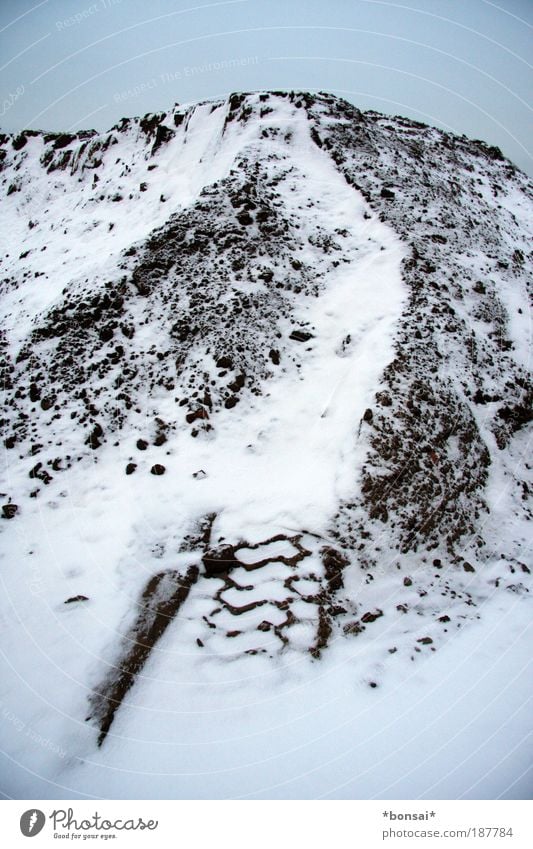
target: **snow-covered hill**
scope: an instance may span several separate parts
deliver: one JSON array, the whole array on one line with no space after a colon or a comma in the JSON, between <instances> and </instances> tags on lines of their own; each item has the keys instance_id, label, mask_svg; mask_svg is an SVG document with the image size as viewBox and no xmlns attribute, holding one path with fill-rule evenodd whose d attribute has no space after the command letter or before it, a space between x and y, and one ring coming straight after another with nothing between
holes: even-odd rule
<instances>
[{"instance_id":1,"label":"snow-covered hill","mask_svg":"<svg viewBox=\"0 0 533 849\"><path fill-rule=\"evenodd\" d=\"M9 733L4 747L18 767L3 785L9 793L119 795L113 770L136 772L123 795L184 795L183 772L224 772L228 761L199 717L212 712L231 740L245 727L247 738L263 733L265 706L276 693L275 723L283 723L283 704L294 706L294 687L325 697L323 678L346 683L340 669L360 683L359 701L341 696L332 721L354 706L393 698L394 683L420 667L431 671L461 655L462 627L492 628L500 610L523 622L529 582L531 470L526 456L532 394L529 380L531 183L496 149L403 119L365 112L328 94L256 93L125 120L106 134L48 135L32 132L0 137L2 273L3 431L1 550L3 646L8 666L2 709L47 742L37 746L30 733ZM164 771L175 778L152 791L144 773L157 772L156 736L172 746ZM262 792L273 778L260 770L258 787L222 782L220 796Z\"/></svg>"}]
</instances>

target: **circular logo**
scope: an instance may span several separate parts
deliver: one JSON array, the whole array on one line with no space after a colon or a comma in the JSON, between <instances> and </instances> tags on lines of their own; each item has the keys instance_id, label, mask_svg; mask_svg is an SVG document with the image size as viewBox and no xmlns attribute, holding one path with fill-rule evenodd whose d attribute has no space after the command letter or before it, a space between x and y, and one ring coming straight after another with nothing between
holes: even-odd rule
<instances>
[{"instance_id":1,"label":"circular logo","mask_svg":"<svg viewBox=\"0 0 533 849\"><path fill-rule=\"evenodd\" d=\"M37 809L30 809L23 813L20 819L20 828L23 835L27 837L33 837L40 833L45 824L46 818L44 813Z\"/></svg>"}]
</instances>

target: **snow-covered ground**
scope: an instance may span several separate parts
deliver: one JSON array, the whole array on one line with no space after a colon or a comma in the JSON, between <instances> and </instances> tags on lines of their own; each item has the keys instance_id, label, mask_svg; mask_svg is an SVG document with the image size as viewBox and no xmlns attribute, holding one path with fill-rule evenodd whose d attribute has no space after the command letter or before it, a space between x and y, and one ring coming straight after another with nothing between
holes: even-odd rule
<instances>
[{"instance_id":1,"label":"snow-covered ground","mask_svg":"<svg viewBox=\"0 0 533 849\"><path fill-rule=\"evenodd\" d=\"M417 663L391 663L384 686L372 689L360 674L363 660L356 644L338 641L319 663L303 657L289 665L251 658L237 660L220 675L177 650L170 630L134 691L128 708L123 708L104 749L94 750L93 732L76 719L76 708L84 702L81 691L76 703L65 703L66 647L74 638L62 636L63 649L56 647L55 662L42 656L35 627L22 629L11 663L3 663L3 690L19 696L14 702L3 700L3 792L8 796L36 798L427 798L529 798L531 753L530 726L530 607L523 598L508 594L487 600L481 620L452 635L439 652Z\"/></svg>"},{"instance_id":2,"label":"snow-covered ground","mask_svg":"<svg viewBox=\"0 0 533 849\"><path fill-rule=\"evenodd\" d=\"M151 156L137 121L117 131L101 150L72 143L74 170L46 172L39 162L44 140L30 137L8 175L21 185L4 202L0 230L9 233L2 298L6 350L24 402L33 374L43 394L57 391L62 402L51 408L33 399L18 421L6 388L6 410L18 439L4 453L2 496L19 507L13 519L0 519L2 791L6 796L133 798L520 798L528 796L529 601L526 584L529 525L515 494L528 439L520 433L504 453L497 447L485 405L469 412L492 457L484 493L488 507L477 527L490 543L477 562L476 536L466 536L460 557L447 546L401 552L383 517L360 518L361 478L383 373L397 354L400 323L410 311L404 270L411 251L311 132L308 113L283 97L251 97L175 111L167 119L174 135ZM70 390L54 333L35 335L65 316L74 325L73 305L132 271L124 258L145 251L149 234L181 216L191 234L198 215L219 252L220 266L194 252L189 265L181 265L185 241L176 246L175 263L162 275L164 295L126 297L124 324L135 330L102 344L98 322L74 343L92 345L74 359L91 364L120 340L125 362L85 383L106 436L96 452L84 442L79 396ZM100 748L90 704L131 647L149 580L162 572L185 574L192 565L201 574L132 683ZM216 292L204 339L192 340L185 367L169 341L176 316L197 320L187 304L207 275L213 278L203 297ZM524 293L511 282L503 289L520 366L526 363ZM432 372L456 382L464 364L428 306L420 319L429 320L443 354ZM228 576L204 573L206 545L235 545L236 557ZM248 191L251 219L238 230L231 206L262 167L259 200ZM227 319L222 308L242 293L273 308L262 323L261 310ZM125 370L139 360L150 377L169 355L171 389L143 383L143 372ZM120 386L133 399L120 426L104 417ZM445 455L461 470L472 462L458 432L446 442ZM340 584L325 571L324 545L347 558ZM355 511L346 539L336 528L341 504ZM415 377L429 379L424 359L406 349ZM408 416L395 397L383 406L395 424ZM184 417L194 401L203 406L198 434ZM443 460L432 451L430 461L446 495ZM284 235L276 243L260 224L260 212ZM471 294L465 286L456 303L468 321ZM485 257L453 259L478 273ZM48 483L31 470L40 459L52 473ZM375 563L359 554L367 538L375 544ZM239 236L224 255L220 231ZM223 366L216 362L226 344L235 363ZM227 402L227 386L242 374L243 384ZM24 373L28 345L40 363ZM164 422L164 441L153 440L154 421ZM96 155L103 158L99 181L92 178ZM505 556L498 550L496 522L507 547ZM61 363L43 378L47 361ZM177 290L180 307L167 300ZM163 462L164 474L149 473Z\"/></svg>"}]
</instances>

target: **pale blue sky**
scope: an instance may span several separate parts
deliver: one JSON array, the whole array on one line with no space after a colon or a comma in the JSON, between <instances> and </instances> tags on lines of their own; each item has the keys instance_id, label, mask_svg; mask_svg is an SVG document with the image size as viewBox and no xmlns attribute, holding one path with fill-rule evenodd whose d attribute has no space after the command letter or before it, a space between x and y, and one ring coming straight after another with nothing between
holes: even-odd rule
<instances>
[{"instance_id":1,"label":"pale blue sky","mask_svg":"<svg viewBox=\"0 0 533 849\"><path fill-rule=\"evenodd\" d=\"M106 130L121 118L167 108L173 104L221 96L235 90L278 89L327 90L341 95L360 107L404 115L499 145L506 155L531 174L531 119L533 0L316 0L173 0L0 0L0 128L14 132L25 126L50 130L92 128Z\"/></svg>"}]
</instances>

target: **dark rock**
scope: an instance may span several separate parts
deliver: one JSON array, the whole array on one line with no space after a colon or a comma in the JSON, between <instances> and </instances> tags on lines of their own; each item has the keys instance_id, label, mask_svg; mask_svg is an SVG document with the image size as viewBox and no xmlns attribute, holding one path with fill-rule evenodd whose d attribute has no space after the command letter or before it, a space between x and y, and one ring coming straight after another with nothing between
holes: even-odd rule
<instances>
[{"instance_id":1,"label":"dark rock","mask_svg":"<svg viewBox=\"0 0 533 849\"><path fill-rule=\"evenodd\" d=\"M382 188L381 193L380 192L381 197L387 200L394 200L395 198L395 193L392 191L386 188Z\"/></svg>"},{"instance_id":2,"label":"dark rock","mask_svg":"<svg viewBox=\"0 0 533 849\"><path fill-rule=\"evenodd\" d=\"M131 462L127 464L125 472L126 472L126 475L130 475L134 473L137 467L137 464Z\"/></svg>"},{"instance_id":3,"label":"dark rock","mask_svg":"<svg viewBox=\"0 0 533 849\"><path fill-rule=\"evenodd\" d=\"M215 549L211 549L201 558L205 568L205 573L208 577L226 573L232 569L243 565L235 558L235 550L233 546L229 545L224 545Z\"/></svg>"},{"instance_id":4,"label":"dark rock","mask_svg":"<svg viewBox=\"0 0 533 849\"><path fill-rule=\"evenodd\" d=\"M142 439L138 439L136 445L137 449L143 451L147 449L148 447L148 442Z\"/></svg>"},{"instance_id":5,"label":"dark rock","mask_svg":"<svg viewBox=\"0 0 533 849\"><path fill-rule=\"evenodd\" d=\"M382 610L376 609L375 611L366 613L361 617L361 621L366 624L373 622L384 615Z\"/></svg>"},{"instance_id":6,"label":"dark rock","mask_svg":"<svg viewBox=\"0 0 533 849\"><path fill-rule=\"evenodd\" d=\"M169 127L163 124L159 124L157 127L154 143L152 147L151 154L152 156L158 150L161 145L168 143L175 135L174 131Z\"/></svg>"},{"instance_id":7,"label":"dark rock","mask_svg":"<svg viewBox=\"0 0 533 849\"><path fill-rule=\"evenodd\" d=\"M364 413L363 417L363 421L367 422L368 423L372 423L373 419L373 413L371 409L367 408Z\"/></svg>"},{"instance_id":8,"label":"dark rock","mask_svg":"<svg viewBox=\"0 0 533 849\"><path fill-rule=\"evenodd\" d=\"M233 360L229 357L224 355L219 358L216 362L217 368L231 370L233 367Z\"/></svg>"},{"instance_id":9,"label":"dark rock","mask_svg":"<svg viewBox=\"0 0 533 849\"><path fill-rule=\"evenodd\" d=\"M196 410L187 414L186 417L186 421L190 424L198 420L208 420L209 416L208 411L204 408L200 408Z\"/></svg>"},{"instance_id":10,"label":"dark rock","mask_svg":"<svg viewBox=\"0 0 533 849\"><path fill-rule=\"evenodd\" d=\"M356 621L345 624L343 630L344 634L349 635L357 635L363 632L365 628L359 621Z\"/></svg>"},{"instance_id":11,"label":"dark rock","mask_svg":"<svg viewBox=\"0 0 533 849\"><path fill-rule=\"evenodd\" d=\"M65 603L63 604L68 604L72 603L88 601L89 600L87 596L81 595L76 595L76 596L69 598L63 602Z\"/></svg>"},{"instance_id":12,"label":"dark rock","mask_svg":"<svg viewBox=\"0 0 533 849\"><path fill-rule=\"evenodd\" d=\"M35 403L41 399L41 391L39 387L34 383L30 383L29 396L32 403Z\"/></svg>"},{"instance_id":13,"label":"dark rock","mask_svg":"<svg viewBox=\"0 0 533 849\"><path fill-rule=\"evenodd\" d=\"M44 411L48 411L50 409L54 406L56 400L55 396L51 396L44 398L41 402L41 407Z\"/></svg>"},{"instance_id":14,"label":"dark rock","mask_svg":"<svg viewBox=\"0 0 533 849\"><path fill-rule=\"evenodd\" d=\"M330 547L324 547L321 551L321 557L325 572L326 579L332 592L342 589L343 585L343 571L349 564L348 560L338 551Z\"/></svg>"},{"instance_id":15,"label":"dark rock","mask_svg":"<svg viewBox=\"0 0 533 849\"><path fill-rule=\"evenodd\" d=\"M53 146L55 150L61 149L72 143L74 141L76 141L76 136L68 134L60 134L56 139Z\"/></svg>"},{"instance_id":16,"label":"dark rock","mask_svg":"<svg viewBox=\"0 0 533 849\"><path fill-rule=\"evenodd\" d=\"M15 516L18 511L18 505L10 503L2 506L2 517L6 519L11 519Z\"/></svg>"},{"instance_id":17,"label":"dark rock","mask_svg":"<svg viewBox=\"0 0 533 849\"><path fill-rule=\"evenodd\" d=\"M42 469L42 462L39 462L30 470L29 475L30 479L38 479L45 483L45 484L49 484L52 479L52 477L46 470Z\"/></svg>"},{"instance_id":18,"label":"dark rock","mask_svg":"<svg viewBox=\"0 0 533 849\"><path fill-rule=\"evenodd\" d=\"M292 340L300 342L305 342L313 338L314 338L313 334L305 331L297 330L293 330L289 337Z\"/></svg>"},{"instance_id":19,"label":"dark rock","mask_svg":"<svg viewBox=\"0 0 533 849\"><path fill-rule=\"evenodd\" d=\"M113 338L114 332L113 327L110 325L105 326L100 332L99 337L101 341L105 343L109 341Z\"/></svg>"},{"instance_id":20,"label":"dark rock","mask_svg":"<svg viewBox=\"0 0 533 849\"><path fill-rule=\"evenodd\" d=\"M93 428L85 443L90 446L95 451L101 444L101 439L103 435L103 430L100 424L96 423Z\"/></svg>"},{"instance_id":21,"label":"dark rock","mask_svg":"<svg viewBox=\"0 0 533 849\"><path fill-rule=\"evenodd\" d=\"M465 572L475 572L475 568L468 562L466 560L463 564L463 568Z\"/></svg>"},{"instance_id":22,"label":"dark rock","mask_svg":"<svg viewBox=\"0 0 533 849\"><path fill-rule=\"evenodd\" d=\"M12 141L12 146L15 151L19 151L21 149L26 145L27 141L27 136L22 133L15 137Z\"/></svg>"},{"instance_id":23,"label":"dark rock","mask_svg":"<svg viewBox=\"0 0 533 849\"><path fill-rule=\"evenodd\" d=\"M236 378L233 382L228 385L228 387L232 392L237 393L244 387L245 383L246 376L241 373Z\"/></svg>"},{"instance_id":24,"label":"dark rock","mask_svg":"<svg viewBox=\"0 0 533 849\"><path fill-rule=\"evenodd\" d=\"M392 405L392 401L390 396L387 392L383 391L376 394L376 399L381 406L388 407Z\"/></svg>"},{"instance_id":25,"label":"dark rock","mask_svg":"<svg viewBox=\"0 0 533 849\"><path fill-rule=\"evenodd\" d=\"M166 470L166 468L162 465L160 464L156 464L152 466L151 470L151 474L158 476L160 476L164 474Z\"/></svg>"},{"instance_id":26,"label":"dark rock","mask_svg":"<svg viewBox=\"0 0 533 849\"><path fill-rule=\"evenodd\" d=\"M243 226L248 226L252 224L253 224L253 219L248 212L242 212L244 213L240 213L237 217L238 222Z\"/></svg>"}]
</instances>

